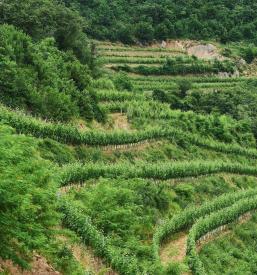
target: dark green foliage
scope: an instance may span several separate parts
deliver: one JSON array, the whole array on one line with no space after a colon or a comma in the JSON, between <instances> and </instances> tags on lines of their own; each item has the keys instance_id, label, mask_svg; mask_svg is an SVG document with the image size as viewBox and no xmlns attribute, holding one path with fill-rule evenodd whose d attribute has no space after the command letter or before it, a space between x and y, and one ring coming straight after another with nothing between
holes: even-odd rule
<instances>
[{"instance_id":1,"label":"dark green foliage","mask_svg":"<svg viewBox=\"0 0 257 275\"><path fill-rule=\"evenodd\" d=\"M100 39L118 40L127 43L138 40L144 43L156 39L179 38L205 39L216 38L223 42L243 40L256 40L256 27L257 7L255 1L243 0L245 1L235 0L228 1L224 0L172 1L165 0L155 1L147 0L143 1L110 0L112 1L102 0L87 1L77 0L62 0L68 5L76 4L81 13L88 20L87 33L91 36ZM125 33L120 30L126 31Z\"/></svg>"},{"instance_id":2,"label":"dark green foliage","mask_svg":"<svg viewBox=\"0 0 257 275\"><path fill-rule=\"evenodd\" d=\"M152 25L150 23L146 22L139 22L135 27L135 36L138 40L143 42L144 43L151 42L153 40L154 36L154 29Z\"/></svg>"},{"instance_id":3,"label":"dark green foliage","mask_svg":"<svg viewBox=\"0 0 257 275\"><path fill-rule=\"evenodd\" d=\"M34 39L38 41L48 37L54 37L60 50L71 50L82 63L89 64L92 58L90 52L89 43L83 31L85 26L85 22L82 17L80 17L78 13L69 9L55 0L45 0L41 1L35 0L12 0L11 2L7 0L2 0L0 7L0 25L5 23L13 25L22 30Z\"/></svg>"},{"instance_id":4,"label":"dark green foliage","mask_svg":"<svg viewBox=\"0 0 257 275\"><path fill-rule=\"evenodd\" d=\"M192 199L193 196L195 191L193 186L190 184L180 184L175 187L175 191L178 197L177 198L179 204L183 206L184 209Z\"/></svg>"},{"instance_id":5,"label":"dark green foliage","mask_svg":"<svg viewBox=\"0 0 257 275\"><path fill-rule=\"evenodd\" d=\"M7 105L15 108L20 107L45 118L63 121L67 121L74 117L82 116L86 119L91 120L95 118L100 121L104 121L104 115L97 106L97 101L93 93L86 92L91 83L91 78L88 66L81 63L70 53L64 53L57 49L55 45L55 41L51 38L47 38L36 43L34 43L30 37L11 26L3 24L0 28L0 83L1 93L0 100Z\"/></svg>"},{"instance_id":6,"label":"dark green foliage","mask_svg":"<svg viewBox=\"0 0 257 275\"><path fill-rule=\"evenodd\" d=\"M185 97L183 102L180 101L180 108L186 110L192 110L199 113L211 113L224 114L229 115L235 119L244 121L241 126L247 128L251 127L256 138L257 136L257 131L256 122L257 114L255 106L256 106L257 102L256 86L255 81L249 81L248 84L236 87L232 89L228 89L224 91L220 90L214 91L210 93L204 93L196 91L189 94ZM175 107L174 105L171 106Z\"/></svg>"},{"instance_id":7,"label":"dark green foliage","mask_svg":"<svg viewBox=\"0 0 257 275\"><path fill-rule=\"evenodd\" d=\"M246 61L246 62L250 64L257 56L257 47L254 47L253 45L246 48L243 48L241 51L241 55Z\"/></svg>"},{"instance_id":8,"label":"dark green foliage","mask_svg":"<svg viewBox=\"0 0 257 275\"><path fill-rule=\"evenodd\" d=\"M186 95L187 91L191 89L192 87L192 83L188 80L184 79L186 80L182 80L178 82L179 89L180 93L180 95L183 99Z\"/></svg>"},{"instance_id":9,"label":"dark green foliage","mask_svg":"<svg viewBox=\"0 0 257 275\"><path fill-rule=\"evenodd\" d=\"M67 163L76 161L76 160L71 149L68 147L50 139L44 139L38 143L38 151L39 151L42 158L50 160L61 165Z\"/></svg>"},{"instance_id":10,"label":"dark green foliage","mask_svg":"<svg viewBox=\"0 0 257 275\"><path fill-rule=\"evenodd\" d=\"M160 101L160 102L164 103L169 101L169 99L166 93L164 92L166 91L160 90L154 90L152 94L153 99L156 100Z\"/></svg>"},{"instance_id":11,"label":"dark green foliage","mask_svg":"<svg viewBox=\"0 0 257 275\"><path fill-rule=\"evenodd\" d=\"M233 62L229 61L223 61L223 62L216 60L212 62L208 62L200 60L193 61L187 64L184 64L178 61L177 60L175 64L172 59L167 59L165 63L161 66L150 66L140 65L136 67L133 67L126 65L111 66L113 70L120 71L124 71L124 72L140 74L147 76L156 75L175 75L198 74L216 74L220 72L226 72L233 73L235 68Z\"/></svg>"},{"instance_id":12,"label":"dark green foliage","mask_svg":"<svg viewBox=\"0 0 257 275\"><path fill-rule=\"evenodd\" d=\"M130 79L127 75L128 74L122 73L120 73L116 75L114 79L114 82L116 89L120 90L124 90L131 91L133 90L133 85Z\"/></svg>"}]
</instances>

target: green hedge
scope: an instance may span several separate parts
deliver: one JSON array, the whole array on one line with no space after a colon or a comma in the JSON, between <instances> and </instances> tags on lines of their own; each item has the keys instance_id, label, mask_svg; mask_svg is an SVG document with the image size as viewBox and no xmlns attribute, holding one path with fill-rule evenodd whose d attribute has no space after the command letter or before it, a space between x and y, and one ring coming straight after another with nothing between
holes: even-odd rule
<instances>
[{"instance_id":1,"label":"green hedge","mask_svg":"<svg viewBox=\"0 0 257 275\"><path fill-rule=\"evenodd\" d=\"M158 66L147 66L141 65L136 67L132 67L127 65L122 65L112 66L111 68L117 71L124 71L129 73L133 73L145 75L145 76L150 75L175 75L196 74L204 74L208 73L209 74L214 73L216 74L220 72L225 72L234 73L234 65L230 62L222 62L218 61L212 62L206 62L195 60L197 61L186 64L173 63L168 60L163 66L156 67Z\"/></svg>"}]
</instances>

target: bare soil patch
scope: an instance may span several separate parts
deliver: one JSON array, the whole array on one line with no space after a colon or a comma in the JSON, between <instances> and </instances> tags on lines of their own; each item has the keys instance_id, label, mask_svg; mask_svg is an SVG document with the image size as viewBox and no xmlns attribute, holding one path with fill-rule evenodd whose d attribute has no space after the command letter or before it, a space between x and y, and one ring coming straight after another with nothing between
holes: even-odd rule
<instances>
[{"instance_id":1,"label":"bare soil patch","mask_svg":"<svg viewBox=\"0 0 257 275\"><path fill-rule=\"evenodd\" d=\"M61 273L57 271L49 264L45 258L39 255L35 255L31 264L32 267L31 270L27 271L22 270L21 268L16 265L10 260L8 260L4 261L0 259L0 272L6 271L11 275L61 275Z\"/></svg>"},{"instance_id":2,"label":"bare soil patch","mask_svg":"<svg viewBox=\"0 0 257 275\"><path fill-rule=\"evenodd\" d=\"M100 258L94 256L93 251L89 248L87 246L87 248L82 245L73 245L72 247L72 251L74 256L81 264L85 269L89 269L93 271L95 274L110 275L117 275L117 273L115 272L110 268L106 266Z\"/></svg>"},{"instance_id":3,"label":"bare soil patch","mask_svg":"<svg viewBox=\"0 0 257 275\"><path fill-rule=\"evenodd\" d=\"M188 48L187 50L188 54L193 55L199 58L204 59L215 59L215 58L220 60L224 59L219 53L217 47L211 44L208 44L206 45L200 44Z\"/></svg>"},{"instance_id":4,"label":"bare soil patch","mask_svg":"<svg viewBox=\"0 0 257 275\"><path fill-rule=\"evenodd\" d=\"M162 264L167 265L171 262L173 261L176 262L183 262L184 259L186 255L186 254L187 234L184 232L182 232L178 234L176 238L171 240L165 244L163 246L161 249L160 256Z\"/></svg>"},{"instance_id":5,"label":"bare soil patch","mask_svg":"<svg viewBox=\"0 0 257 275\"><path fill-rule=\"evenodd\" d=\"M113 128L117 130L127 130L127 131L131 130L130 124L129 124L127 116L124 114L118 113L117 113L110 114L111 117L113 121Z\"/></svg>"}]
</instances>

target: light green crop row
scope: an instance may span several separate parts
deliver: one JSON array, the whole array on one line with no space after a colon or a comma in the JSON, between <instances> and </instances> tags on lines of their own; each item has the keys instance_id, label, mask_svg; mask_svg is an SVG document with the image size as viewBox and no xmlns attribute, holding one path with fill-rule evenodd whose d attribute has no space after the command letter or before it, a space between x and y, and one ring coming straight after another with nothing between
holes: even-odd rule
<instances>
[{"instance_id":1,"label":"light green crop row","mask_svg":"<svg viewBox=\"0 0 257 275\"><path fill-rule=\"evenodd\" d=\"M136 143L143 141L154 140L163 138L185 140L193 144L213 150L225 153L235 153L253 158L257 157L257 149L245 148L235 144L228 144L207 139L203 139L195 135L173 128L155 128L134 132L116 131L112 132L90 131L81 132L73 126L46 122L26 115L20 112L14 112L0 105L0 122L7 124L16 129L18 133L29 134L41 138L50 138L64 143L73 144L82 144L96 146L118 145Z\"/></svg>"},{"instance_id":2,"label":"light green crop row","mask_svg":"<svg viewBox=\"0 0 257 275\"><path fill-rule=\"evenodd\" d=\"M257 79L256 77L242 77L234 78L236 77L230 78L225 78L217 77L210 76L212 77L206 76L201 76L193 77L189 76L185 77L181 76L149 76L130 76L131 80L135 82L146 82L144 81L151 82L168 82L172 81L177 82L175 81L185 80L185 79L190 81L193 83L198 83L223 82L242 82L250 80L254 80Z\"/></svg>"},{"instance_id":3,"label":"light green crop row","mask_svg":"<svg viewBox=\"0 0 257 275\"><path fill-rule=\"evenodd\" d=\"M93 163L88 163L84 165L80 164L81 163L67 165L61 168L60 175L60 181L63 186L73 183L83 182L90 179L97 179L101 177L112 178L116 178L120 177L127 178L146 178L160 180L165 180L177 178L194 177L224 172L225 173L242 174L256 176L257 174L257 167L244 165L237 163L214 161L194 161L190 162L179 162L148 164L150 163L139 163L138 165L134 166L129 163L115 164Z\"/></svg>"},{"instance_id":4,"label":"light green crop row","mask_svg":"<svg viewBox=\"0 0 257 275\"><path fill-rule=\"evenodd\" d=\"M60 209L63 214L63 223L70 229L77 233L81 238L84 244L89 245L92 247L95 255L104 259L107 263L111 265L113 269L124 275L140 274L139 268L135 257L129 256L122 254L122 252L112 248L108 240L92 223L91 218L81 211L69 201L62 200L61 204Z\"/></svg>"},{"instance_id":5,"label":"light green crop row","mask_svg":"<svg viewBox=\"0 0 257 275\"><path fill-rule=\"evenodd\" d=\"M98 90L96 94L99 101L117 101L140 100L138 101L146 99L142 93L129 92L123 91L118 92L120 91L104 90Z\"/></svg>"},{"instance_id":6,"label":"light green crop row","mask_svg":"<svg viewBox=\"0 0 257 275\"><path fill-rule=\"evenodd\" d=\"M120 52L131 52L135 51L150 52L165 52L170 53L168 52L175 53L185 53L186 51L184 50L168 48L160 48L152 47L154 48L148 47L118 47L120 46L114 47L107 47L103 46L105 47L97 47L97 48L99 52L103 51Z\"/></svg>"},{"instance_id":7,"label":"light green crop row","mask_svg":"<svg viewBox=\"0 0 257 275\"><path fill-rule=\"evenodd\" d=\"M133 57L129 57L111 56L109 57L105 56L100 59L103 63L108 64L108 63L117 64L161 64L165 62L166 58L167 57L155 58L151 58L143 57L145 58Z\"/></svg>"},{"instance_id":8,"label":"light green crop row","mask_svg":"<svg viewBox=\"0 0 257 275\"><path fill-rule=\"evenodd\" d=\"M167 90L173 90L178 88L178 84L175 82L171 81L169 82L141 82L143 83L137 82L133 83L134 88L143 90L147 91L154 90L162 89ZM192 89L202 89L207 88L205 89L212 88L217 88L215 89L224 88L235 87L235 86L239 85L239 82L209 82L211 83L205 82L207 83L193 83L192 85Z\"/></svg>"},{"instance_id":9,"label":"light green crop row","mask_svg":"<svg viewBox=\"0 0 257 275\"><path fill-rule=\"evenodd\" d=\"M189 264L193 274L200 275L205 275L206 272L197 252L196 241L209 232L223 225L225 225L234 221L244 214L250 211L257 209L257 196L253 197L240 200L230 207L222 209L215 213L212 213L211 215L196 222L190 230L187 242L187 254L189 258Z\"/></svg>"},{"instance_id":10,"label":"light green crop row","mask_svg":"<svg viewBox=\"0 0 257 275\"><path fill-rule=\"evenodd\" d=\"M176 215L170 219L168 219L161 224L156 230L153 237L153 253L156 260L159 260L159 252L161 243L166 239L174 234L186 229L194 224L196 220L200 219L200 218L220 210L230 206L242 199L256 197L257 193L257 189L251 189L246 191L240 191L233 193L225 194L209 202L207 202L200 206L187 208L183 212Z\"/></svg>"}]
</instances>

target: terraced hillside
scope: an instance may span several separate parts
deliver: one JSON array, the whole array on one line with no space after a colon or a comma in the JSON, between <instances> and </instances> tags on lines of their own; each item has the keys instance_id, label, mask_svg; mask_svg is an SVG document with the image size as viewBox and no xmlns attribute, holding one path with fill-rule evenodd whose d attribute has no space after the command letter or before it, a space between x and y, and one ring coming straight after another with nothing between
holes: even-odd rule
<instances>
[{"instance_id":1,"label":"terraced hillside","mask_svg":"<svg viewBox=\"0 0 257 275\"><path fill-rule=\"evenodd\" d=\"M235 255L226 256L231 260L242 259L238 264L243 263L248 274L254 274L254 263L257 256L254 242L256 228L257 190L257 161L255 113L247 99L257 84L254 76L244 77L244 68L238 66L236 59L218 58L201 59L190 55L187 49L151 47L128 47L123 45L97 42L97 53L103 66L103 77L93 81L94 93L102 113L106 114L106 122L74 120L67 124L44 120L24 112L0 105L1 134L5 139L6 150L22 142L28 146L17 147L17 154L6 153L8 160L4 165L22 164L19 154L33 159L37 171L39 159L47 170L48 176L55 184L56 200L61 221L56 227L62 229L56 234L64 246L59 254L47 249L39 252L52 261L52 265L66 274L100 274L230 274L236 269L234 265L225 265L218 252L233 247ZM69 261L70 268L61 265L58 257ZM234 103L233 95L239 96L244 100ZM235 239L243 243L239 251ZM245 223L250 223L250 229L243 228ZM245 260L250 251L252 260ZM223 239L224 234L231 236L228 240ZM235 105L232 109L224 103ZM62 230L70 230L65 236Z\"/></svg>"},{"instance_id":2,"label":"terraced hillside","mask_svg":"<svg viewBox=\"0 0 257 275\"><path fill-rule=\"evenodd\" d=\"M200 60L187 54L185 50L172 49L127 47L105 43L98 45L98 51L107 70L107 75L128 87L128 91L119 91L102 89L97 92L102 108L115 115L110 117L117 119L117 115L125 117L130 126L115 133L96 134L88 144L98 146L105 156L116 155L109 161L101 160L101 163L92 163L69 165L64 168L61 181L63 186L71 186L68 197L70 201L63 206L66 217L66 223L78 233L81 225L75 223L84 217L77 213L76 206L70 206L74 201L82 203L86 214L91 204L86 202L92 191L100 197L108 193L107 189L111 188L113 193L136 189L141 186L140 191L137 195L143 207L149 208L141 189L144 184L157 186L162 199L147 194L147 201L153 200L158 213L146 229L143 208L139 212L143 219L139 222L144 233L135 231L137 244L132 249L127 233L115 229L115 225L104 225L96 240L97 228L92 220L82 223L86 231L81 236L94 246L96 251L116 270L122 274L176 274L180 273L213 274L211 269L205 269L204 264L208 258L208 252L203 262L199 255L202 243L207 240L211 240L222 234L231 223L243 222L256 209L255 178L256 173L255 162L256 151L249 135L245 132L240 133L240 122L224 115L202 114L171 109L168 100L159 100L157 91L163 90L165 94L176 93L183 88L183 80L191 83L185 92L189 94L195 91L202 93L223 92L246 85L251 81L255 81L254 77L243 77L238 76L224 77L225 73L232 73L238 69L233 61L220 61L216 68L215 60ZM119 204L111 203L111 207L118 210L126 210L126 202ZM159 67L173 66L178 69L160 73ZM77 183L83 184L77 191L72 190ZM104 239L109 236L106 232L111 233L111 239L104 244ZM111 200L118 195L108 195L108 199ZM115 75L122 70L127 74ZM98 216L103 214L91 209ZM223 272L230 272L225 268L223 264ZM123 256L118 259L115 253ZM168 205L163 208L159 203ZM88 187L87 181L93 181ZM129 219L138 220L136 216ZM223 259L215 259L218 263ZM98 187L93 186L97 181Z\"/></svg>"}]
</instances>

